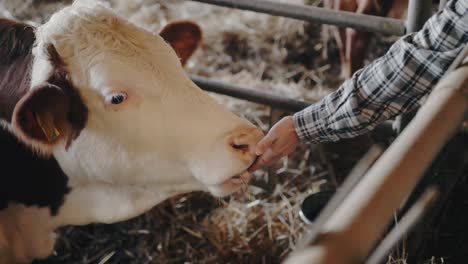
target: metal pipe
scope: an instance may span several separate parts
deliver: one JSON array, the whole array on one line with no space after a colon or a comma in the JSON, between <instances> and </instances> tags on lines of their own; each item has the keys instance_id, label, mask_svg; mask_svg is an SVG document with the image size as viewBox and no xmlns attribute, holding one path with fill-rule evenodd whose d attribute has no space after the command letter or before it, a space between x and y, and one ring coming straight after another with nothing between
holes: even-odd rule
<instances>
[{"instance_id":1,"label":"metal pipe","mask_svg":"<svg viewBox=\"0 0 468 264\"><path fill-rule=\"evenodd\" d=\"M406 32L410 33L418 31L422 28L424 24L430 16L432 12L432 1L422 0L410 0L408 6L408 13L406 23ZM400 133L412 119L415 113L407 113L397 117L395 125L397 132Z\"/></svg>"},{"instance_id":2,"label":"metal pipe","mask_svg":"<svg viewBox=\"0 0 468 264\"><path fill-rule=\"evenodd\" d=\"M402 204L414 188L423 174L439 151L456 130L463 119L468 107L468 63L464 66L448 74L437 86L431 94L414 119L374 165L329 219L321 230L320 236L312 247L293 256L285 263L332 263L336 264L347 263L362 263L372 248L385 230L394 213ZM307 258L303 258L304 254L307 254ZM309 262L300 262L307 259Z\"/></svg>"},{"instance_id":3,"label":"metal pipe","mask_svg":"<svg viewBox=\"0 0 468 264\"><path fill-rule=\"evenodd\" d=\"M261 104L267 105L275 108L279 108L293 112L299 111L311 105L310 103L279 96L266 92L256 90L236 85L229 84L217 81L214 81L204 77L194 75L190 75L190 78L202 89L207 91L230 96L237 98L246 100Z\"/></svg>"},{"instance_id":4,"label":"metal pipe","mask_svg":"<svg viewBox=\"0 0 468 264\"><path fill-rule=\"evenodd\" d=\"M406 24L406 28L408 33L419 31L427 20L431 15L432 11L432 1L422 0L410 0L408 6L408 12Z\"/></svg>"},{"instance_id":5,"label":"metal pipe","mask_svg":"<svg viewBox=\"0 0 468 264\"><path fill-rule=\"evenodd\" d=\"M439 8L438 8L440 12L443 8L444 8L447 2L447 0L440 0L439 4Z\"/></svg>"},{"instance_id":6,"label":"metal pipe","mask_svg":"<svg viewBox=\"0 0 468 264\"><path fill-rule=\"evenodd\" d=\"M381 33L391 35L401 35L405 34L405 26L403 21L398 19L386 18L368 15L358 14L351 12L338 11L322 8L304 5L291 4L274 2L269 0L191 0L199 2L221 6L251 11L301 20L312 22L335 25L341 27L351 27L360 30Z\"/></svg>"}]
</instances>

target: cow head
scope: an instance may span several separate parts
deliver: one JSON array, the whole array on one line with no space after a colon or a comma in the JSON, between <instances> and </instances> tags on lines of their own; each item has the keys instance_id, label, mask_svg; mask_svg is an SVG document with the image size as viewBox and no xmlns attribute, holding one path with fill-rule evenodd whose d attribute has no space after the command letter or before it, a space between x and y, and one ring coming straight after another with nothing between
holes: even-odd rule
<instances>
[{"instance_id":1,"label":"cow head","mask_svg":"<svg viewBox=\"0 0 468 264\"><path fill-rule=\"evenodd\" d=\"M50 20L36 30L31 79L31 89L16 105L13 115L13 128L18 137L44 155L53 155L68 176L72 189L96 185L136 188L140 188L161 194L170 194L194 190L207 189L212 193L219 196L227 195L238 189L249 177L246 170L255 159L253 147L263 134L252 125L229 112L201 90L187 77L182 66L198 45L202 33L196 25L182 21L165 27L158 36L126 21L102 4L95 1L76 1L73 5L54 14Z\"/></svg>"},{"instance_id":2,"label":"cow head","mask_svg":"<svg viewBox=\"0 0 468 264\"><path fill-rule=\"evenodd\" d=\"M0 19L0 125L4 125L23 142L42 156L32 155L29 149L14 141L12 146L21 148L20 154L57 174L48 182L47 199L38 203L31 194L37 187L27 181L26 200L0 200L0 262L5 256L19 262L45 257L52 252L55 240L53 230L63 225L97 222L111 223L136 216L173 194L196 190L208 190L215 195L222 196L232 193L250 179L246 169L253 163L255 157L253 147L262 136L261 132L251 124L230 113L197 87L186 75L182 67L198 46L201 38L201 31L195 24L184 21L169 24L157 35L131 24L115 14L101 2L91 1L79 1L53 15L50 21L36 29L27 25ZM8 177L15 177L15 170L10 170ZM37 178L49 173L37 171ZM45 191L40 189L38 197Z\"/></svg>"}]
</instances>

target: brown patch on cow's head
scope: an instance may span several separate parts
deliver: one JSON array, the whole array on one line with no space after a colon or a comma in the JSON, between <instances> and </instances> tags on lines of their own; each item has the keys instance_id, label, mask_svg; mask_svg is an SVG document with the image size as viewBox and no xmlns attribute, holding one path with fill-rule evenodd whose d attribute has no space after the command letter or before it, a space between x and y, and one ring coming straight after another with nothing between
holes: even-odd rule
<instances>
[{"instance_id":1,"label":"brown patch on cow's head","mask_svg":"<svg viewBox=\"0 0 468 264\"><path fill-rule=\"evenodd\" d=\"M64 141L67 148L72 143L73 139L77 138L86 124L88 112L87 108L79 92L73 85L65 64L57 52L53 45L49 45L47 49L50 63L52 64L53 69L46 81L34 87L20 100L15 108L13 116L13 125L19 137L25 142L30 144L34 149L43 154L51 154L52 147L59 143Z\"/></svg>"},{"instance_id":2,"label":"brown patch on cow's head","mask_svg":"<svg viewBox=\"0 0 468 264\"><path fill-rule=\"evenodd\" d=\"M181 60L182 65L185 65L188 60L198 48L201 42L202 38L202 30L198 25L193 22L189 21L176 21L168 24L161 30L160 35L167 42L172 46Z\"/></svg>"},{"instance_id":3,"label":"brown patch on cow's head","mask_svg":"<svg viewBox=\"0 0 468 264\"><path fill-rule=\"evenodd\" d=\"M19 58L31 52L32 47L35 40L34 27L26 24L6 19L0 18L0 56L2 64L10 64Z\"/></svg>"},{"instance_id":4,"label":"brown patch on cow's head","mask_svg":"<svg viewBox=\"0 0 468 264\"><path fill-rule=\"evenodd\" d=\"M32 49L35 39L34 27L26 24L6 19L0 19L0 119L6 120L7 122L11 122L14 107L21 98L26 94L30 87L30 70L32 62Z\"/></svg>"}]
</instances>

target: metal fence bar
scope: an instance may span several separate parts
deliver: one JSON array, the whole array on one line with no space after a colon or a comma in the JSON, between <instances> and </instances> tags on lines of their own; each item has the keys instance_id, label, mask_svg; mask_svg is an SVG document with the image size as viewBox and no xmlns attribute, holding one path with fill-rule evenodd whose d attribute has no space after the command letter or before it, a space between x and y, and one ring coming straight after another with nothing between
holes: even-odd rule
<instances>
[{"instance_id":1,"label":"metal fence bar","mask_svg":"<svg viewBox=\"0 0 468 264\"><path fill-rule=\"evenodd\" d=\"M443 9L445 6L447 2L447 0L440 0L439 5L439 11Z\"/></svg>"},{"instance_id":2,"label":"metal fence bar","mask_svg":"<svg viewBox=\"0 0 468 264\"><path fill-rule=\"evenodd\" d=\"M391 35L402 35L406 32L404 23L402 20L368 15L358 14L352 12L336 11L323 8L304 5L281 3L265 0L191 0L198 2L233 8L286 17L301 20L326 24L330 24L342 27L351 27L360 30L372 32L376 32Z\"/></svg>"},{"instance_id":3,"label":"metal fence bar","mask_svg":"<svg viewBox=\"0 0 468 264\"><path fill-rule=\"evenodd\" d=\"M408 12L406 24L406 28L408 33L415 32L421 29L426 21L430 16L432 12L432 1L422 0L410 0L408 6ZM397 117L396 120L396 127L399 134L412 119L416 113L414 112L410 113L407 113Z\"/></svg>"},{"instance_id":4,"label":"metal fence bar","mask_svg":"<svg viewBox=\"0 0 468 264\"><path fill-rule=\"evenodd\" d=\"M422 0L410 0L408 7L408 13L407 20L406 24L407 32L415 32L421 29L426 21L430 16L432 12L432 1Z\"/></svg>"},{"instance_id":5,"label":"metal fence bar","mask_svg":"<svg viewBox=\"0 0 468 264\"><path fill-rule=\"evenodd\" d=\"M306 102L287 98L269 93L256 90L236 85L234 85L212 80L207 78L195 75L190 75L190 77L198 86L204 90L233 97L250 101L261 104L267 105L272 107L279 108L293 112L299 111L309 106L311 104Z\"/></svg>"}]
</instances>

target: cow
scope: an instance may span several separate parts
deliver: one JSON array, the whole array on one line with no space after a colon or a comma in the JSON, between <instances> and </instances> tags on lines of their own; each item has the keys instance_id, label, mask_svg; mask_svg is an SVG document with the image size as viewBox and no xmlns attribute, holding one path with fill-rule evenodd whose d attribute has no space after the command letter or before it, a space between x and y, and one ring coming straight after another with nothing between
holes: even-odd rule
<instances>
[{"instance_id":1,"label":"cow","mask_svg":"<svg viewBox=\"0 0 468 264\"><path fill-rule=\"evenodd\" d=\"M355 71L363 67L365 55L368 50L368 46L371 38L371 33L367 32L358 31L352 28L341 28L332 30L339 51L341 64L341 74L343 78L350 78ZM379 16L394 18L400 18L403 16L408 5L408 0L325 0L325 6L329 8L333 8L338 11L343 11L354 12L360 14Z\"/></svg>"},{"instance_id":2,"label":"cow","mask_svg":"<svg viewBox=\"0 0 468 264\"><path fill-rule=\"evenodd\" d=\"M29 25L4 19L0 20L0 263L27 263L37 258L45 258L52 253L56 238L53 230L65 225L83 225L91 223L112 223L129 219L143 213L172 195L198 190L206 190L216 196L226 196L236 191L251 179L247 170L255 160L254 147L264 134L252 124L234 115L195 85L187 76L182 67L197 47L201 38L201 29L188 21L175 22L164 27L158 35L132 24L116 14L103 2L91 0L77 0L71 5L57 12L44 24L36 28Z\"/></svg>"}]
</instances>

